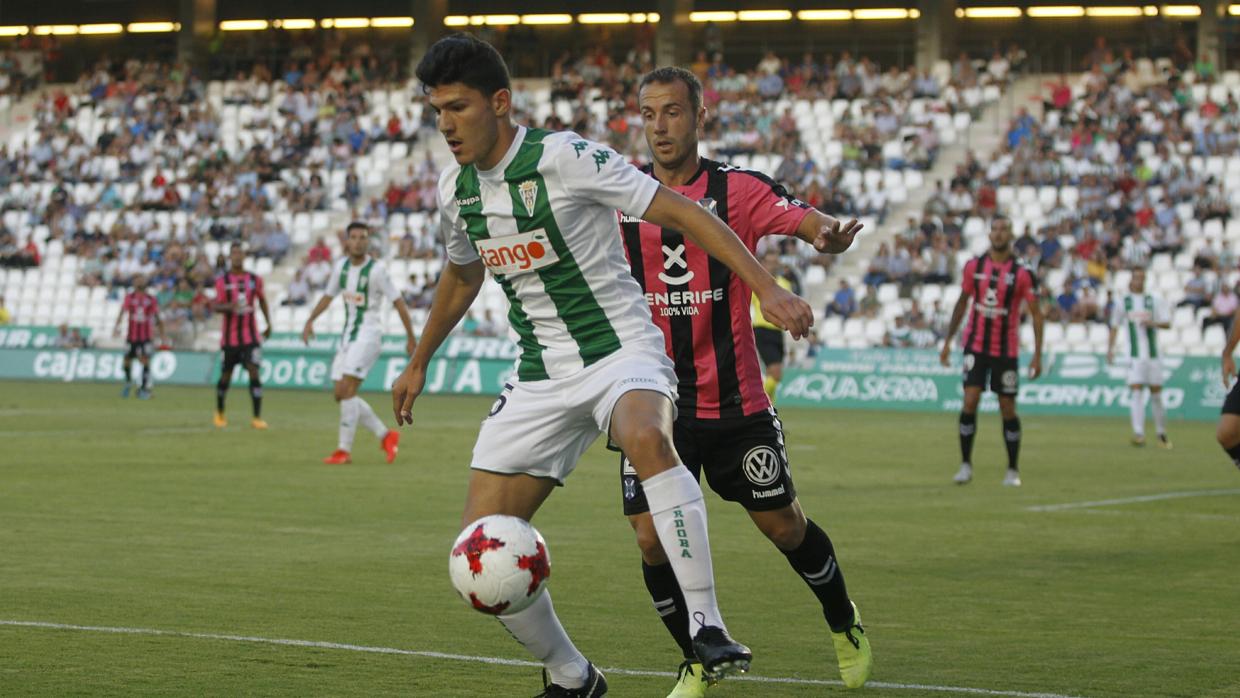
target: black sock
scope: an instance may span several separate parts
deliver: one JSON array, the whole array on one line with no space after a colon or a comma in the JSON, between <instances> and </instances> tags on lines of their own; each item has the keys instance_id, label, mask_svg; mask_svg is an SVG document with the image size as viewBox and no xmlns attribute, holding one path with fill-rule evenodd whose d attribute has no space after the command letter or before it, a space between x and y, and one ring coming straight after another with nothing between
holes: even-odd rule
<instances>
[{"instance_id":1,"label":"black sock","mask_svg":"<svg viewBox=\"0 0 1240 698\"><path fill-rule=\"evenodd\" d=\"M961 411L959 418L959 429L960 443L963 463L971 463L971 456L976 429L976 414L969 414Z\"/></svg>"},{"instance_id":2,"label":"black sock","mask_svg":"<svg viewBox=\"0 0 1240 698\"><path fill-rule=\"evenodd\" d=\"M1225 448L1226 453L1232 458L1234 464L1240 469L1240 444L1238 444L1230 448Z\"/></svg>"},{"instance_id":3,"label":"black sock","mask_svg":"<svg viewBox=\"0 0 1240 698\"><path fill-rule=\"evenodd\" d=\"M250 386L250 392L253 409L253 414L255 418L259 418L261 415L262 389L261 382L252 382Z\"/></svg>"},{"instance_id":4,"label":"black sock","mask_svg":"<svg viewBox=\"0 0 1240 698\"><path fill-rule=\"evenodd\" d=\"M126 384L132 383L132 365L126 362L123 366L124 376Z\"/></svg>"},{"instance_id":5,"label":"black sock","mask_svg":"<svg viewBox=\"0 0 1240 698\"><path fill-rule=\"evenodd\" d=\"M219 383L217 386L217 412L224 413L225 397L229 387L228 383Z\"/></svg>"},{"instance_id":6,"label":"black sock","mask_svg":"<svg viewBox=\"0 0 1240 698\"><path fill-rule=\"evenodd\" d=\"M142 370L142 379L141 386L143 390L149 390L150 386L150 376L151 370L149 364L147 365L143 365Z\"/></svg>"},{"instance_id":7,"label":"black sock","mask_svg":"<svg viewBox=\"0 0 1240 698\"><path fill-rule=\"evenodd\" d=\"M852 625L854 617L843 574L836 561L833 546L827 534L813 520L807 520L806 536L798 548L784 553L790 565L800 575L820 601L825 619L834 632L842 632Z\"/></svg>"},{"instance_id":8,"label":"black sock","mask_svg":"<svg viewBox=\"0 0 1240 698\"><path fill-rule=\"evenodd\" d=\"M655 608L671 635L682 651L684 658L696 661L692 646L692 640L689 634L689 623L687 607L683 594L670 563L666 562L660 565L652 566L643 561L642 568L645 583Z\"/></svg>"},{"instance_id":9,"label":"black sock","mask_svg":"<svg viewBox=\"0 0 1240 698\"><path fill-rule=\"evenodd\" d=\"M1021 423L1019 418L1014 418L1010 420L1004 420L1003 425L1003 434L1008 456L1008 465L1009 469L1014 470L1018 469L1018 460L1021 436Z\"/></svg>"}]
</instances>

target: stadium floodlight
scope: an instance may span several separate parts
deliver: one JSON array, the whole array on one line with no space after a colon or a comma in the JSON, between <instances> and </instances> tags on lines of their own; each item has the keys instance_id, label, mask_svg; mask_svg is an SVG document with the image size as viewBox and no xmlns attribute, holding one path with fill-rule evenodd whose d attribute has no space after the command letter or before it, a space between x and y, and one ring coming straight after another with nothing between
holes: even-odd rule
<instances>
[{"instance_id":1,"label":"stadium floodlight","mask_svg":"<svg viewBox=\"0 0 1240 698\"><path fill-rule=\"evenodd\" d=\"M974 7L964 8L959 16L972 19L981 19L1018 18L1022 15L1022 11L1019 7L1009 6L997 6L995 7Z\"/></svg>"},{"instance_id":2,"label":"stadium floodlight","mask_svg":"<svg viewBox=\"0 0 1240 698\"><path fill-rule=\"evenodd\" d=\"M817 10L806 10L798 11L796 15L798 20L805 21L839 21L852 19L852 11L847 9L821 9Z\"/></svg>"},{"instance_id":3,"label":"stadium floodlight","mask_svg":"<svg viewBox=\"0 0 1240 698\"><path fill-rule=\"evenodd\" d=\"M1197 5L1163 5L1161 12L1163 16L1174 17L1197 17L1201 15L1201 8Z\"/></svg>"},{"instance_id":4,"label":"stadium floodlight","mask_svg":"<svg viewBox=\"0 0 1240 698\"><path fill-rule=\"evenodd\" d=\"M1126 17L1138 17L1143 14L1142 8L1135 6L1106 6L1104 7L1087 7L1085 11L1086 16L1091 17L1107 18Z\"/></svg>"},{"instance_id":5,"label":"stadium floodlight","mask_svg":"<svg viewBox=\"0 0 1240 698\"><path fill-rule=\"evenodd\" d=\"M496 14L494 15L486 15L481 17L482 21L485 25L492 26L514 25L520 23L521 19L519 15L511 14Z\"/></svg>"},{"instance_id":6,"label":"stadium floodlight","mask_svg":"<svg viewBox=\"0 0 1240 698\"><path fill-rule=\"evenodd\" d=\"M29 33L29 27L24 25L10 25L8 26L0 26L0 36L21 36Z\"/></svg>"},{"instance_id":7,"label":"stadium floodlight","mask_svg":"<svg viewBox=\"0 0 1240 698\"><path fill-rule=\"evenodd\" d=\"M1158 14L1158 10L1157 6L1151 5L1146 5L1143 9L1145 16L1155 16Z\"/></svg>"},{"instance_id":8,"label":"stadium floodlight","mask_svg":"<svg viewBox=\"0 0 1240 698\"><path fill-rule=\"evenodd\" d=\"M1232 16L1240 16L1240 4L1231 4L1228 8L1228 14Z\"/></svg>"},{"instance_id":9,"label":"stadium floodlight","mask_svg":"<svg viewBox=\"0 0 1240 698\"><path fill-rule=\"evenodd\" d=\"M180 23L163 21L152 21L148 22L135 22L127 24L126 31L129 33L168 33L180 30Z\"/></svg>"},{"instance_id":10,"label":"stadium floodlight","mask_svg":"<svg viewBox=\"0 0 1240 698\"><path fill-rule=\"evenodd\" d=\"M445 26L453 27L468 26L470 18L468 16L460 15L450 15L445 17L444 22Z\"/></svg>"},{"instance_id":11,"label":"stadium floodlight","mask_svg":"<svg viewBox=\"0 0 1240 698\"><path fill-rule=\"evenodd\" d=\"M638 23L659 23L661 18L660 14L656 12L651 12L649 13L634 13L632 16L633 22Z\"/></svg>"},{"instance_id":12,"label":"stadium floodlight","mask_svg":"<svg viewBox=\"0 0 1240 698\"><path fill-rule=\"evenodd\" d=\"M79 29L77 25L38 25L34 27L33 32L36 35L74 35L79 33Z\"/></svg>"},{"instance_id":13,"label":"stadium floodlight","mask_svg":"<svg viewBox=\"0 0 1240 698\"><path fill-rule=\"evenodd\" d=\"M792 17L792 12L789 10L743 10L738 13L738 19L741 21L789 21Z\"/></svg>"},{"instance_id":14,"label":"stadium floodlight","mask_svg":"<svg viewBox=\"0 0 1240 698\"><path fill-rule=\"evenodd\" d=\"M1030 18L1068 18L1081 17L1085 15L1085 9L1081 6L1035 6L1027 8L1026 13Z\"/></svg>"},{"instance_id":15,"label":"stadium floodlight","mask_svg":"<svg viewBox=\"0 0 1240 698\"><path fill-rule=\"evenodd\" d=\"M853 11L853 18L857 20L878 20L901 19L909 19L912 15L908 9L900 8L870 8L868 9L857 9Z\"/></svg>"},{"instance_id":16,"label":"stadium floodlight","mask_svg":"<svg viewBox=\"0 0 1240 698\"><path fill-rule=\"evenodd\" d=\"M122 33L124 29L123 25L116 23L100 23L98 24L85 24L79 26L79 33L85 35L101 35L118 34Z\"/></svg>"},{"instance_id":17,"label":"stadium floodlight","mask_svg":"<svg viewBox=\"0 0 1240 698\"><path fill-rule=\"evenodd\" d=\"M318 26L316 20L304 18L292 18L288 19L282 19L273 21L273 26L286 30L302 30L313 29Z\"/></svg>"},{"instance_id":18,"label":"stadium floodlight","mask_svg":"<svg viewBox=\"0 0 1240 698\"><path fill-rule=\"evenodd\" d=\"M256 19L249 20L227 20L219 22L219 29L222 31L258 31L267 29L269 25L268 20Z\"/></svg>"},{"instance_id":19,"label":"stadium floodlight","mask_svg":"<svg viewBox=\"0 0 1240 698\"><path fill-rule=\"evenodd\" d=\"M322 26L340 29L349 29L366 28L371 26L371 20L364 17L346 17L342 18L337 18L325 19Z\"/></svg>"},{"instance_id":20,"label":"stadium floodlight","mask_svg":"<svg viewBox=\"0 0 1240 698\"><path fill-rule=\"evenodd\" d=\"M588 13L578 15L577 18L578 23L585 24L624 24L633 21L628 13Z\"/></svg>"},{"instance_id":21,"label":"stadium floodlight","mask_svg":"<svg viewBox=\"0 0 1240 698\"><path fill-rule=\"evenodd\" d=\"M712 22L719 23L733 22L737 20L737 12L731 11L699 11L690 13L690 21L696 23Z\"/></svg>"},{"instance_id":22,"label":"stadium floodlight","mask_svg":"<svg viewBox=\"0 0 1240 698\"><path fill-rule=\"evenodd\" d=\"M371 19L369 26L377 28L405 28L412 27L415 22L414 18L410 16L392 16L388 17L376 17Z\"/></svg>"},{"instance_id":23,"label":"stadium floodlight","mask_svg":"<svg viewBox=\"0 0 1240 698\"><path fill-rule=\"evenodd\" d=\"M566 14L527 14L520 17L521 24L528 25L558 25L571 24L573 20L572 15Z\"/></svg>"}]
</instances>

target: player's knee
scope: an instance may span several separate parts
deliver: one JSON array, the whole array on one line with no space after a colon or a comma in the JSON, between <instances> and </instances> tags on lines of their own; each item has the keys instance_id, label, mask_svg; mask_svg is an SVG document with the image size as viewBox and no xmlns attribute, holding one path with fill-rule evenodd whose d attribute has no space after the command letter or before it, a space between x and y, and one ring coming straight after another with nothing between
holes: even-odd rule
<instances>
[{"instance_id":1,"label":"player's knee","mask_svg":"<svg viewBox=\"0 0 1240 698\"><path fill-rule=\"evenodd\" d=\"M760 527L764 535L781 551L791 551L799 547L804 540L806 532L806 522L803 516L799 516L790 511L786 515L775 518L769 518L760 523Z\"/></svg>"},{"instance_id":2,"label":"player's knee","mask_svg":"<svg viewBox=\"0 0 1240 698\"><path fill-rule=\"evenodd\" d=\"M1225 449L1230 449L1240 444L1240 426L1230 423L1226 420L1219 423L1216 432L1216 438L1219 444Z\"/></svg>"},{"instance_id":3,"label":"player's knee","mask_svg":"<svg viewBox=\"0 0 1240 698\"><path fill-rule=\"evenodd\" d=\"M649 517L637 517L633 522L636 539L643 561L649 565L661 565L668 561L665 550ZM636 522L641 518L645 519L645 525Z\"/></svg>"},{"instance_id":4,"label":"player's knee","mask_svg":"<svg viewBox=\"0 0 1240 698\"><path fill-rule=\"evenodd\" d=\"M640 475L647 477L651 474L650 467L658 467L654 472L659 472L676 464L678 457L666 429L657 420L644 420L639 424L633 425L629 430L623 448Z\"/></svg>"}]
</instances>

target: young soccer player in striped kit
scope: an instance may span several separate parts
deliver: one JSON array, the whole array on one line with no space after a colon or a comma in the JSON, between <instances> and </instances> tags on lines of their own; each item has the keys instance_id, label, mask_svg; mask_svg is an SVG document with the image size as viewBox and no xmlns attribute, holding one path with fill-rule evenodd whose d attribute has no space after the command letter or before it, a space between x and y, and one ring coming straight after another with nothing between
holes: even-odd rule
<instances>
[{"instance_id":1,"label":"young soccer player in striped kit","mask_svg":"<svg viewBox=\"0 0 1240 698\"><path fill-rule=\"evenodd\" d=\"M998 397L1009 464L1003 485L1017 487L1021 485L1018 463L1022 427L1016 411L1016 402L1019 389L1018 358L1020 345L1019 332L1023 306L1027 307L1033 320L1035 351L1029 367L1029 379L1035 379L1041 375L1043 316L1037 300L1037 276L1013 255L1011 221L998 214L991 221L990 248L986 253L967 262L962 273L962 291L954 308L940 357L943 366L949 366L952 341L972 300L971 315L963 337L964 355L964 394L959 426L962 462L954 480L958 484L965 484L972 480L972 448L976 430L976 417L982 390L987 384Z\"/></svg>"},{"instance_id":2,"label":"young soccer player in striped kit","mask_svg":"<svg viewBox=\"0 0 1240 698\"><path fill-rule=\"evenodd\" d=\"M136 357L142 366L142 376L141 385L137 394L139 399L149 399L151 395L150 361L154 342L153 326L158 325L160 337L165 335L165 329L159 314L159 305L157 299L147 292L147 279L139 274L133 281L134 290L125 296L114 327L114 335L119 335L121 321L128 313L128 324L126 337L128 348L123 361L125 384L122 390L122 397L129 397L132 386L132 362Z\"/></svg>"},{"instance_id":3,"label":"young soccer player in striped kit","mask_svg":"<svg viewBox=\"0 0 1240 698\"><path fill-rule=\"evenodd\" d=\"M262 385L259 371L261 359L261 340L271 337L272 327L269 310L263 287L262 279L244 268L245 252L241 245L235 243L229 250L230 269L216 279L213 309L223 315L221 342L223 361L217 389L214 423L217 428L226 427L225 400L235 366L243 365L249 376L249 388L253 412L251 426L256 429L267 429L269 425L261 418ZM260 336L255 315L256 308L262 311L266 328Z\"/></svg>"}]
</instances>

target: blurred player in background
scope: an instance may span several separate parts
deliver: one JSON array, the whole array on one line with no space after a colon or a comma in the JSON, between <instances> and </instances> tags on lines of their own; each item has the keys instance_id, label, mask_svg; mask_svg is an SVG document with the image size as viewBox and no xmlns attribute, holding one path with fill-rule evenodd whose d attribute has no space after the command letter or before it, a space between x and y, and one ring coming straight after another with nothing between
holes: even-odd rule
<instances>
[{"instance_id":1,"label":"blurred player in background","mask_svg":"<svg viewBox=\"0 0 1240 698\"><path fill-rule=\"evenodd\" d=\"M331 370L335 399L340 405L339 441L337 450L323 460L326 464L351 464L351 450L359 421L378 437L388 463L393 463L398 450L399 432L387 428L368 403L358 395L359 388L381 353L383 324L382 313L385 302L392 301L406 332L406 355L412 355L416 345L412 321L405 302L392 283L382 262L370 257L371 238L368 226L361 222L351 222L346 229L345 257L335 264L324 295L313 309L300 336L307 345L314 336L313 325L316 318L326 311L335 297L342 296L346 307L346 320Z\"/></svg>"},{"instance_id":2,"label":"blurred player in background","mask_svg":"<svg viewBox=\"0 0 1240 698\"><path fill-rule=\"evenodd\" d=\"M1240 309L1233 318L1227 342L1222 354L1221 372L1223 384L1229 391L1223 404L1216 432L1216 438L1231 459L1236 467L1240 469L1240 382L1235 382L1237 371L1233 355L1240 340Z\"/></svg>"},{"instance_id":3,"label":"blurred player in background","mask_svg":"<svg viewBox=\"0 0 1240 698\"><path fill-rule=\"evenodd\" d=\"M620 223L628 259L675 365L678 382L677 415L673 430L674 444L685 465L699 478L703 470L710 485L723 499L739 503L817 597L833 637L841 673L848 687L860 687L868 677L872 661L869 644L850 598L829 536L802 511L789 471L782 427L764 387L758 358L777 371L783 360L783 332L756 311L750 328L750 290L737 275L677 231L627 217ZM802 203L765 175L699 157L699 132L705 121L701 82L691 73L679 68L661 68L645 76L638 91L645 136L654 161L642 171L718 216L751 252L765 235L791 235L812 244L821 254L846 251L861 226L854 220L845 224ZM686 606L674 572L655 531L644 489L634 469L621 455L622 503L641 547L643 576L656 610L684 654L677 682L669 698L704 696L708 682L693 653ZM764 268L774 276L780 269L778 255L772 252L764 256ZM787 281L775 276L781 288L791 288Z\"/></svg>"},{"instance_id":4,"label":"blurred player in background","mask_svg":"<svg viewBox=\"0 0 1240 698\"><path fill-rule=\"evenodd\" d=\"M775 402L777 388L782 378L782 366L785 356L784 333L762 314L761 304L757 296L753 296L751 303L753 330L758 354L762 361L764 370L763 389L771 403ZM777 252L772 250L765 253L762 260L765 268L776 280L781 287L792 291L792 283L781 274L782 266Z\"/></svg>"},{"instance_id":5,"label":"blurred player in background","mask_svg":"<svg viewBox=\"0 0 1240 698\"><path fill-rule=\"evenodd\" d=\"M1145 292L1146 271L1141 268L1132 272L1128 294L1115 304L1112 314L1107 356L1108 364L1113 363L1115 343L1121 327L1125 328L1128 339L1130 359L1127 382L1130 387L1130 412L1133 435L1131 441L1134 446L1143 446L1145 442L1144 430L1146 395L1148 389L1150 406L1160 447L1168 449L1173 447L1166 434L1166 413L1162 398L1163 372L1157 342L1157 330L1171 327L1169 313L1163 301Z\"/></svg>"},{"instance_id":6,"label":"blurred player in background","mask_svg":"<svg viewBox=\"0 0 1240 698\"><path fill-rule=\"evenodd\" d=\"M1016 400L1019 390L1019 327L1022 315L1022 304L1028 308L1033 320L1035 351L1029 367L1030 380L1038 378L1041 373L1043 330L1043 315L1038 304L1036 275L1013 255L1011 221L997 214L991 221L989 252L967 262L962 273L962 292L954 308L940 356L942 366L949 366L952 341L972 300L971 316L963 337L964 357L964 383L962 411L959 418L959 429L962 463L953 481L964 485L972 479L971 453L976 430L976 416L983 388L989 383L990 390L997 394L1003 425L1003 434L1008 456L1008 466L1003 485L1021 486L1018 461L1022 427L1016 411Z\"/></svg>"},{"instance_id":7,"label":"blurred player in background","mask_svg":"<svg viewBox=\"0 0 1240 698\"><path fill-rule=\"evenodd\" d=\"M253 414L251 427L265 430L268 426L261 416L262 385L259 371L261 359L261 340L271 336L272 324L261 278L244 269L245 252L241 245L235 243L229 250L230 269L216 279L213 309L223 315L221 343L223 363L217 388L217 400L214 421L215 426L221 428L227 425L225 414L225 398L231 382L233 370L240 364L248 372ZM261 309L266 328L261 336L258 332L255 309Z\"/></svg>"},{"instance_id":8,"label":"blurred player in background","mask_svg":"<svg viewBox=\"0 0 1240 698\"><path fill-rule=\"evenodd\" d=\"M509 319L521 350L514 374L481 426L474 451L462 525L495 513L530 520L602 432L626 452L645 488L655 526L685 595L695 654L707 673L718 676L749 669L751 651L728 635L716 598L705 504L700 486L676 455L671 436L677 380L660 334L626 263L616 211L682 231L743 278L763 300L765 313L798 338L808 333L814 317L807 303L778 286L729 229L699 206L645 176L614 150L571 133L531 129L513 123L511 82L504 60L491 45L461 33L437 41L415 70L437 116L437 125L456 161L440 177L439 212L447 257L419 345L392 391L397 424L412 423L412 405L423 390L431 357L474 302L488 271L509 297ZM572 644L555 613L549 593L544 591L530 608L498 617L512 636L544 664L544 697L596 698L608 692L603 674Z\"/></svg>"},{"instance_id":9,"label":"blurred player in background","mask_svg":"<svg viewBox=\"0 0 1240 698\"><path fill-rule=\"evenodd\" d=\"M164 326L159 314L159 307L157 299L147 292L147 279L142 275L137 275L133 281L133 291L127 293L124 298L114 326L114 336L119 336L122 321L127 313L129 319L126 339L128 347L123 362L125 384L122 390L122 397L129 397L132 387L132 363L136 357L142 366L142 380L137 395L141 399L149 399L151 392L150 359L154 349L153 327L157 324L160 338L166 335Z\"/></svg>"}]
</instances>

